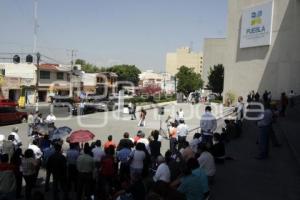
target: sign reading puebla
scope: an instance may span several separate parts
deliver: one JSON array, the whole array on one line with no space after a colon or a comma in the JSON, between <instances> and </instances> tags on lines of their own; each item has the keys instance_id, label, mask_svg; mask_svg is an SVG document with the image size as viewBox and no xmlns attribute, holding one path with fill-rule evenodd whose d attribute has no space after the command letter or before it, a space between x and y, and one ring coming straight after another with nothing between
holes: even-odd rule
<instances>
[{"instance_id":1,"label":"sign reading puebla","mask_svg":"<svg viewBox=\"0 0 300 200\"><path fill-rule=\"evenodd\" d=\"M241 29L240 34L240 48L244 48L270 45L271 43L272 30L273 10L273 1L269 1L264 3L263 3L243 10L242 19Z\"/></svg>"}]
</instances>

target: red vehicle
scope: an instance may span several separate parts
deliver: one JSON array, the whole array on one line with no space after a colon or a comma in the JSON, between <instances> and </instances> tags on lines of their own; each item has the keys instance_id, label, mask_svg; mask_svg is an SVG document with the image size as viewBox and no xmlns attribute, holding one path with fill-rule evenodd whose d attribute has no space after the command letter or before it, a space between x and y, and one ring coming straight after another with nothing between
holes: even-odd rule
<instances>
[{"instance_id":1,"label":"red vehicle","mask_svg":"<svg viewBox=\"0 0 300 200\"><path fill-rule=\"evenodd\" d=\"M27 118L28 116L26 112L19 112L16 108L17 104L14 102L13 102L6 100L0 100L0 125L18 123L22 123L27 121Z\"/></svg>"}]
</instances>

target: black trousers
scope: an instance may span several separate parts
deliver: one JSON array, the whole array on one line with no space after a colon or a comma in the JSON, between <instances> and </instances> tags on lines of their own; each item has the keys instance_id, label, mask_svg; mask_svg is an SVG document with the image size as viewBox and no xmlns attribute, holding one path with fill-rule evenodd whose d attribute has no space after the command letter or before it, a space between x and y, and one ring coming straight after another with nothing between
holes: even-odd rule
<instances>
[{"instance_id":1,"label":"black trousers","mask_svg":"<svg viewBox=\"0 0 300 200\"><path fill-rule=\"evenodd\" d=\"M186 136L178 136L178 150L182 149L180 148L185 148L186 146Z\"/></svg>"},{"instance_id":2,"label":"black trousers","mask_svg":"<svg viewBox=\"0 0 300 200\"><path fill-rule=\"evenodd\" d=\"M172 138L171 136L170 141L170 151L173 153L177 152L176 146L177 144L177 139L176 138Z\"/></svg>"},{"instance_id":3,"label":"black trousers","mask_svg":"<svg viewBox=\"0 0 300 200\"><path fill-rule=\"evenodd\" d=\"M64 176L53 176L53 198L54 200L58 200L60 199L59 194L59 186L60 188L63 193L63 199L66 200L68 199L68 197L67 184L66 177Z\"/></svg>"},{"instance_id":4,"label":"black trousers","mask_svg":"<svg viewBox=\"0 0 300 200\"><path fill-rule=\"evenodd\" d=\"M92 176L92 172L90 173L84 173L80 172L78 173L77 186L77 200L82 200L83 194L86 199L90 199L90 197L92 193L92 183L93 179ZM83 199L85 199L84 197Z\"/></svg>"},{"instance_id":5,"label":"black trousers","mask_svg":"<svg viewBox=\"0 0 300 200\"><path fill-rule=\"evenodd\" d=\"M26 181L25 192L25 196L26 200L31 200L31 193L34 186L36 180L35 175L36 174L31 174L33 175L24 175L25 183Z\"/></svg>"},{"instance_id":6,"label":"black trousers","mask_svg":"<svg viewBox=\"0 0 300 200\"><path fill-rule=\"evenodd\" d=\"M67 171L67 182L68 190L71 191L72 191L73 187L75 192L77 191L77 184L78 172L76 166L77 165L74 165L70 164L69 166L68 164Z\"/></svg>"}]
</instances>

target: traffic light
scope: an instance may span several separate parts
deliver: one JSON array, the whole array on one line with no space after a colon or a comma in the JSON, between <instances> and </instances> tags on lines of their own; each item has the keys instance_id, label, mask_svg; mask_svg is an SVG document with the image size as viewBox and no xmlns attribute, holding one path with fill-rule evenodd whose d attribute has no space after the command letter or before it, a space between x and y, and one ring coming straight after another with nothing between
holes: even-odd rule
<instances>
[{"instance_id":1,"label":"traffic light","mask_svg":"<svg viewBox=\"0 0 300 200\"><path fill-rule=\"evenodd\" d=\"M28 63L32 63L33 61L33 56L29 54L29 55L26 56L26 62Z\"/></svg>"},{"instance_id":2,"label":"traffic light","mask_svg":"<svg viewBox=\"0 0 300 200\"><path fill-rule=\"evenodd\" d=\"M20 63L20 56L16 55L14 55L13 58L13 62L16 64Z\"/></svg>"}]
</instances>

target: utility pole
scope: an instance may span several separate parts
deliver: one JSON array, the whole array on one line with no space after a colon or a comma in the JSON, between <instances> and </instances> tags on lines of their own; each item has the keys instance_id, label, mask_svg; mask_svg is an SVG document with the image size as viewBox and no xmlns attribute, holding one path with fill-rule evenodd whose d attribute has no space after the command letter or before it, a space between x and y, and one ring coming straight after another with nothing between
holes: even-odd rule
<instances>
[{"instance_id":1,"label":"utility pole","mask_svg":"<svg viewBox=\"0 0 300 200\"><path fill-rule=\"evenodd\" d=\"M35 92L35 96L36 106L35 110L37 111L39 110L38 105L39 99L38 92L39 76L39 72L40 74L39 68L40 58L41 56L39 52L36 53L36 57L37 61L36 59L37 64L36 67L37 67L36 74L36 79Z\"/></svg>"},{"instance_id":2,"label":"utility pole","mask_svg":"<svg viewBox=\"0 0 300 200\"><path fill-rule=\"evenodd\" d=\"M38 24L38 18L37 14L38 6L38 0L34 0L34 34L33 49L33 53L36 53L37 51L37 40Z\"/></svg>"},{"instance_id":3,"label":"utility pole","mask_svg":"<svg viewBox=\"0 0 300 200\"><path fill-rule=\"evenodd\" d=\"M71 51L71 68L69 72L70 79L70 83L69 86L70 84L69 93L69 97L73 97L73 70L74 62L74 58L76 55L77 50L73 49Z\"/></svg>"}]
</instances>

